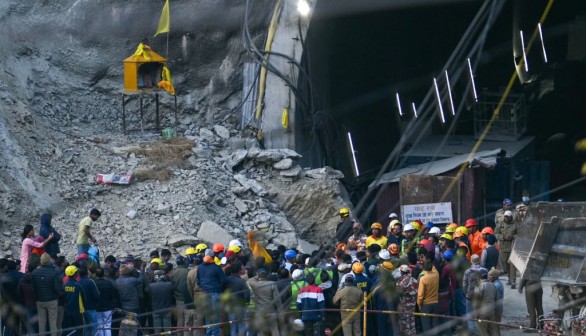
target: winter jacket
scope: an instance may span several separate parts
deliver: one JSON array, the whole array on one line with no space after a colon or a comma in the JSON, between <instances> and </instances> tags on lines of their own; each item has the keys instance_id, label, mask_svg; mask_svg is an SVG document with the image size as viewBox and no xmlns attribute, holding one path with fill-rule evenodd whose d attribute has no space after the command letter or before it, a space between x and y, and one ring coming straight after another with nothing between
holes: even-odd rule
<instances>
[{"instance_id":1,"label":"winter jacket","mask_svg":"<svg viewBox=\"0 0 586 336\"><path fill-rule=\"evenodd\" d=\"M182 265L178 265L176 269L174 270L171 278L171 282L174 287L174 297L176 301L184 301L184 294L185 296L184 290L186 287L187 277L188 271L186 267Z\"/></svg>"},{"instance_id":2,"label":"winter jacket","mask_svg":"<svg viewBox=\"0 0 586 336\"><path fill-rule=\"evenodd\" d=\"M82 287L74 278L70 278L63 286L64 306L66 315L71 314L80 314L85 312L85 305L87 301Z\"/></svg>"},{"instance_id":3,"label":"winter jacket","mask_svg":"<svg viewBox=\"0 0 586 336\"><path fill-rule=\"evenodd\" d=\"M20 302L27 308L32 308L30 309L36 308L35 294L34 289L32 283L32 273L25 273L19 281L18 286L18 295L17 293L18 302Z\"/></svg>"},{"instance_id":4,"label":"winter jacket","mask_svg":"<svg viewBox=\"0 0 586 336\"><path fill-rule=\"evenodd\" d=\"M203 292L208 293L222 293L226 279L226 276L221 267L213 263L204 263L199 265L197 269L197 274L196 278L197 284L201 288Z\"/></svg>"},{"instance_id":5,"label":"winter jacket","mask_svg":"<svg viewBox=\"0 0 586 336\"><path fill-rule=\"evenodd\" d=\"M16 270L9 270L4 275L0 276L0 288L1 298L11 303L17 303L17 294L18 286L19 282L23 275L23 273L21 273Z\"/></svg>"},{"instance_id":6,"label":"winter jacket","mask_svg":"<svg viewBox=\"0 0 586 336\"><path fill-rule=\"evenodd\" d=\"M304 287L299 291L297 299L297 308L302 312L301 319L304 321L317 321L321 320L324 316L325 302L325 298L323 292L321 288L314 284Z\"/></svg>"},{"instance_id":7,"label":"winter jacket","mask_svg":"<svg viewBox=\"0 0 586 336\"><path fill-rule=\"evenodd\" d=\"M369 278L363 274L356 274L355 276L354 285L355 285L365 293L369 293L371 288L372 283L371 282Z\"/></svg>"},{"instance_id":8,"label":"winter jacket","mask_svg":"<svg viewBox=\"0 0 586 336\"><path fill-rule=\"evenodd\" d=\"M345 286L336 292L333 299L333 303L340 306L340 309L354 309L362 303L363 299L363 293L360 289L355 286Z\"/></svg>"},{"instance_id":9,"label":"winter jacket","mask_svg":"<svg viewBox=\"0 0 586 336\"><path fill-rule=\"evenodd\" d=\"M419 307L428 304L438 303L439 283L439 275L434 266L431 271L425 271L425 273L420 277L417 295L417 303Z\"/></svg>"},{"instance_id":10,"label":"winter jacket","mask_svg":"<svg viewBox=\"0 0 586 336\"><path fill-rule=\"evenodd\" d=\"M62 281L58 271L51 266L47 265L36 269L32 272L32 282L36 296L36 302L48 302L58 299L62 292Z\"/></svg>"},{"instance_id":11,"label":"winter jacket","mask_svg":"<svg viewBox=\"0 0 586 336\"><path fill-rule=\"evenodd\" d=\"M85 308L88 311L92 311L96 310L97 305L100 299L100 293L96 285L93 280L86 277L80 277L79 283L82 287L86 297L86 301Z\"/></svg>"},{"instance_id":12,"label":"winter jacket","mask_svg":"<svg viewBox=\"0 0 586 336\"><path fill-rule=\"evenodd\" d=\"M257 309L262 310L266 312L276 312L280 311L282 307L280 297L277 286L274 282L264 279L259 279L258 277L254 277L249 279L248 283L250 286L253 296L254 304Z\"/></svg>"},{"instance_id":13,"label":"winter jacket","mask_svg":"<svg viewBox=\"0 0 586 336\"><path fill-rule=\"evenodd\" d=\"M237 301L239 305L245 306L250 301L251 295L250 290L245 280L243 280L238 274L233 274L226 278L226 290L229 290L231 297Z\"/></svg>"},{"instance_id":14,"label":"winter jacket","mask_svg":"<svg viewBox=\"0 0 586 336\"><path fill-rule=\"evenodd\" d=\"M151 299L152 309L154 311L160 311L172 307L174 304L174 287L172 283L167 281L157 281L152 283L147 287L147 291L150 295Z\"/></svg>"},{"instance_id":15,"label":"winter jacket","mask_svg":"<svg viewBox=\"0 0 586 336\"><path fill-rule=\"evenodd\" d=\"M109 280L105 278L99 278L94 281L100 294L98 302L95 309L99 312L104 312L112 310L118 306L118 294L114 285L113 281Z\"/></svg>"},{"instance_id":16,"label":"winter jacket","mask_svg":"<svg viewBox=\"0 0 586 336\"><path fill-rule=\"evenodd\" d=\"M497 267L499 263L499 252L495 246L493 245L489 245L485 247L486 248L482 251L481 258L481 266L489 270L493 267Z\"/></svg>"},{"instance_id":17,"label":"winter jacket","mask_svg":"<svg viewBox=\"0 0 586 336\"><path fill-rule=\"evenodd\" d=\"M53 237L51 241L48 242L45 246L45 252L53 257L57 255L61 252L59 247L59 243L61 236L51 225L52 214L43 214L41 217L41 224L39 232L39 235L45 239L47 239L51 233L53 233Z\"/></svg>"},{"instance_id":18,"label":"winter jacket","mask_svg":"<svg viewBox=\"0 0 586 336\"><path fill-rule=\"evenodd\" d=\"M120 300L120 305L123 310L127 310L132 311L139 310L141 306L142 291L142 287L144 276L144 271L140 271L140 276L136 278L124 275L120 276L115 283L115 287L118 292Z\"/></svg>"}]
</instances>

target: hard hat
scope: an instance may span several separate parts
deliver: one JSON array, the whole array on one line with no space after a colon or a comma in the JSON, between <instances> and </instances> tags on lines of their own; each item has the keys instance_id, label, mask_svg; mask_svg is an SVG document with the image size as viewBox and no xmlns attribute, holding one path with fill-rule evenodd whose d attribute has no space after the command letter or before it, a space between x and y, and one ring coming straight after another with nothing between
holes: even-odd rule
<instances>
[{"instance_id":1,"label":"hard hat","mask_svg":"<svg viewBox=\"0 0 586 336\"><path fill-rule=\"evenodd\" d=\"M425 239L421 239L417 244L418 245L425 245L429 243L429 240Z\"/></svg>"},{"instance_id":2,"label":"hard hat","mask_svg":"<svg viewBox=\"0 0 586 336\"><path fill-rule=\"evenodd\" d=\"M233 246L229 246L228 251L231 251L235 253L236 254L240 252L241 251L241 247L236 245L231 245Z\"/></svg>"},{"instance_id":3,"label":"hard hat","mask_svg":"<svg viewBox=\"0 0 586 336\"><path fill-rule=\"evenodd\" d=\"M510 199L506 198L503 201L503 205L513 205L513 203Z\"/></svg>"},{"instance_id":4,"label":"hard hat","mask_svg":"<svg viewBox=\"0 0 586 336\"><path fill-rule=\"evenodd\" d=\"M457 231L451 236L455 239L456 238L460 238L465 236L465 234L461 231Z\"/></svg>"},{"instance_id":5,"label":"hard hat","mask_svg":"<svg viewBox=\"0 0 586 336\"><path fill-rule=\"evenodd\" d=\"M410 223L412 225L415 230L420 231L421 231L421 226L418 222L414 221Z\"/></svg>"},{"instance_id":6,"label":"hard hat","mask_svg":"<svg viewBox=\"0 0 586 336\"><path fill-rule=\"evenodd\" d=\"M388 247L388 251L389 251L391 255L398 255L399 253L399 248L397 244L393 243L391 243Z\"/></svg>"},{"instance_id":7,"label":"hard hat","mask_svg":"<svg viewBox=\"0 0 586 336\"><path fill-rule=\"evenodd\" d=\"M212 248L212 251L215 253L223 252L225 249L224 245L220 243L215 243Z\"/></svg>"},{"instance_id":8,"label":"hard hat","mask_svg":"<svg viewBox=\"0 0 586 336\"><path fill-rule=\"evenodd\" d=\"M453 223L449 224L446 228L446 231L444 232L449 233L454 233L456 229L458 226L457 224Z\"/></svg>"},{"instance_id":9,"label":"hard hat","mask_svg":"<svg viewBox=\"0 0 586 336\"><path fill-rule=\"evenodd\" d=\"M438 234L442 231L439 228L434 226L434 227L431 228L429 232L431 234Z\"/></svg>"},{"instance_id":10,"label":"hard hat","mask_svg":"<svg viewBox=\"0 0 586 336\"><path fill-rule=\"evenodd\" d=\"M514 216L513 215L512 211L508 210L504 212L504 216L510 217Z\"/></svg>"},{"instance_id":11,"label":"hard hat","mask_svg":"<svg viewBox=\"0 0 586 336\"><path fill-rule=\"evenodd\" d=\"M494 233L493 229L490 227L486 227L482 229L481 233L486 234L488 234L493 235Z\"/></svg>"},{"instance_id":12,"label":"hard hat","mask_svg":"<svg viewBox=\"0 0 586 336\"><path fill-rule=\"evenodd\" d=\"M243 247L243 244L237 239L233 239L235 240L231 240L228 245L229 247L233 246L237 246L241 248Z\"/></svg>"},{"instance_id":13,"label":"hard hat","mask_svg":"<svg viewBox=\"0 0 586 336\"><path fill-rule=\"evenodd\" d=\"M395 228L393 227L397 225L401 225L401 224L398 220L392 220L389 225L390 228Z\"/></svg>"},{"instance_id":14,"label":"hard hat","mask_svg":"<svg viewBox=\"0 0 586 336\"><path fill-rule=\"evenodd\" d=\"M391 213L389 216L390 219L398 219L398 215L395 213Z\"/></svg>"},{"instance_id":15,"label":"hard hat","mask_svg":"<svg viewBox=\"0 0 586 336\"><path fill-rule=\"evenodd\" d=\"M339 211L339 215L344 217L349 215L350 212L348 208L341 208Z\"/></svg>"},{"instance_id":16,"label":"hard hat","mask_svg":"<svg viewBox=\"0 0 586 336\"><path fill-rule=\"evenodd\" d=\"M383 260L389 260L391 257L390 252L388 250L384 249L385 250L381 250L378 255L379 255L379 258Z\"/></svg>"},{"instance_id":17,"label":"hard hat","mask_svg":"<svg viewBox=\"0 0 586 336\"><path fill-rule=\"evenodd\" d=\"M297 257L297 252L294 250L287 250L284 255L285 259L292 259Z\"/></svg>"},{"instance_id":18,"label":"hard hat","mask_svg":"<svg viewBox=\"0 0 586 336\"><path fill-rule=\"evenodd\" d=\"M163 260L159 258L154 258L150 261L151 265L152 263L156 263L161 266L164 264Z\"/></svg>"},{"instance_id":19,"label":"hard hat","mask_svg":"<svg viewBox=\"0 0 586 336\"><path fill-rule=\"evenodd\" d=\"M446 259L447 260L451 260L453 257L453 251L451 250L447 250L442 253L442 257Z\"/></svg>"},{"instance_id":20,"label":"hard hat","mask_svg":"<svg viewBox=\"0 0 586 336\"><path fill-rule=\"evenodd\" d=\"M376 222L371 225L371 229L377 229L382 230L382 224L377 222Z\"/></svg>"},{"instance_id":21,"label":"hard hat","mask_svg":"<svg viewBox=\"0 0 586 336\"><path fill-rule=\"evenodd\" d=\"M395 267L393 263L387 260L386 260L381 263L381 267L386 270L390 271L394 270Z\"/></svg>"},{"instance_id":22,"label":"hard hat","mask_svg":"<svg viewBox=\"0 0 586 336\"><path fill-rule=\"evenodd\" d=\"M468 229L465 227L461 226L457 228L456 229L456 233L460 232L464 235L468 235L469 233Z\"/></svg>"},{"instance_id":23,"label":"hard hat","mask_svg":"<svg viewBox=\"0 0 586 336\"><path fill-rule=\"evenodd\" d=\"M207 244L203 243L199 243L195 248L195 253L197 254L205 252L205 251L208 247Z\"/></svg>"},{"instance_id":24,"label":"hard hat","mask_svg":"<svg viewBox=\"0 0 586 336\"><path fill-rule=\"evenodd\" d=\"M293 271L292 275L292 279L296 281L300 280L302 279L304 274L302 270L298 269L297 269Z\"/></svg>"},{"instance_id":25,"label":"hard hat","mask_svg":"<svg viewBox=\"0 0 586 336\"><path fill-rule=\"evenodd\" d=\"M410 231L416 230L415 229L412 224L413 223L408 223L410 224L406 224L403 228L403 232Z\"/></svg>"},{"instance_id":26,"label":"hard hat","mask_svg":"<svg viewBox=\"0 0 586 336\"><path fill-rule=\"evenodd\" d=\"M434 227L434 223L432 222L427 222L425 226L426 229L429 230Z\"/></svg>"},{"instance_id":27,"label":"hard hat","mask_svg":"<svg viewBox=\"0 0 586 336\"><path fill-rule=\"evenodd\" d=\"M70 277L75 276L76 272L77 274L78 268L76 266L72 265L69 265L65 270L65 275Z\"/></svg>"},{"instance_id":28,"label":"hard hat","mask_svg":"<svg viewBox=\"0 0 586 336\"><path fill-rule=\"evenodd\" d=\"M188 255L196 254L196 252L195 248L191 247L190 247L186 249L185 254Z\"/></svg>"},{"instance_id":29,"label":"hard hat","mask_svg":"<svg viewBox=\"0 0 586 336\"><path fill-rule=\"evenodd\" d=\"M477 221L475 219L471 218L466 221L465 226L467 228L473 226L477 226Z\"/></svg>"},{"instance_id":30,"label":"hard hat","mask_svg":"<svg viewBox=\"0 0 586 336\"><path fill-rule=\"evenodd\" d=\"M352 264L352 271L357 274L361 274L364 270L364 268L363 264L359 262L356 262Z\"/></svg>"},{"instance_id":31,"label":"hard hat","mask_svg":"<svg viewBox=\"0 0 586 336\"><path fill-rule=\"evenodd\" d=\"M453 240L453 239L452 235L448 234L449 233L444 233L444 234L440 236L440 240L441 239Z\"/></svg>"}]
</instances>

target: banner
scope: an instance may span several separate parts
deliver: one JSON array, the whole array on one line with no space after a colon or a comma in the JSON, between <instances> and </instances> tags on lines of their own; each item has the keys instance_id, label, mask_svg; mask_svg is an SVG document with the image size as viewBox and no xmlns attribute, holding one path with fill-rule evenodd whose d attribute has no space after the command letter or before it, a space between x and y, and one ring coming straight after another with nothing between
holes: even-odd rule
<instances>
[{"instance_id":1,"label":"banner","mask_svg":"<svg viewBox=\"0 0 586 336\"><path fill-rule=\"evenodd\" d=\"M452 206L451 202L445 202L443 203L433 203L419 204L403 205L401 206L402 222L404 224L420 219L423 223L432 222L435 224L444 223L453 223Z\"/></svg>"}]
</instances>

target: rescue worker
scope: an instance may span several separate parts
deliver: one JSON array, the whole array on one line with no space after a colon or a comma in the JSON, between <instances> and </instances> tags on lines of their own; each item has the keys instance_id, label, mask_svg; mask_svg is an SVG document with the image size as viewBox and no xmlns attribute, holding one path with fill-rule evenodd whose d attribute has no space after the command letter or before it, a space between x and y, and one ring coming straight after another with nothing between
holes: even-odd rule
<instances>
[{"instance_id":1,"label":"rescue worker","mask_svg":"<svg viewBox=\"0 0 586 336\"><path fill-rule=\"evenodd\" d=\"M412 224L410 223L405 225L403 229L403 233L405 237L400 245L401 255L408 258L410 264L415 264L417 259L416 254L416 244L415 237L416 231Z\"/></svg>"},{"instance_id":2,"label":"rescue worker","mask_svg":"<svg viewBox=\"0 0 586 336\"><path fill-rule=\"evenodd\" d=\"M516 211L512 201L510 199L506 198L503 201L503 207L496 212L495 217L495 224L494 228L495 230L497 226L504 221L505 212L507 211L511 211L513 219L517 222L521 222L519 220L519 215L517 211Z\"/></svg>"},{"instance_id":3,"label":"rescue worker","mask_svg":"<svg viewBox=\"0 0 586 336\"><path fill-rule=\"evenodd\" d=\"M348 208L343 208L339 210L339 214L341 219L341 222L337 224L335 236L336 236L337 242L341 242L345 243L352 234L352 230L354 221L350 217L350 212Z\"/></svg>"},{"instance_id":4,"label":"rescue worker","mask_svg":"<svg viewBox=\"0 0 586 336\"><path fill-rule=\"evenodd\" d=\"M477 221L471 218L466 221L465 226L468 231L468 239L470 243L471 253L481 255L485 242L480 231L478 230Z\"/></svg>"},{"instance_id":5,"label":"rescue worker","mask_svg":"<svg viewBox=\"0 0 586 336\"><path fill-rule=\"evenodd\" d=\"M416 334L415 318L413 314L416 308L418 288L418 280L411 276L411 268L407 265L403 265L399 268L401 275L397 281L397 287L400 293L398 310L405 313L399 315L399 335L411 336L415 336Z\"/></svg>"},{"instance_id":6,"label":"rescue worker","mask_svg":"<svg viewBox=\"0 0 586 336\"><path fill-rule=\"evenodd\" d=\"M389 245L394 243L398 246L401 246L402 242L405 238L406 237L402 234L403 230L403 227L401 223L397 220L392 220L390 223L388 228L387 241Z\"/></svg>"},{"instance_id":7,"label":"rescue worker","mask_svg":"<svg viewBox=\"0 0 586 336\"><path fill-rule=\"evenodd\" d=\"M342 323L343 336L361 336L361 321L360 314L354 313L351 310L357 309L360 305L363 299L363 292L354 285L354 276L350 275L345 278L345 285L337 291L333 299L334 304L339 304L341 311L340 311Z\"/></svg>"},{"instance_id":8,"label":"rescue worker","mask_svg":"<svg viewBox=\"0 0 586 336\"><path fill-rule=\"evenodd\" d=\"M504 212L503 221L498 223L494 231L496 237L500 244L500 260L506 273L508 273L509 278L507 284L511 286L512 290L516 288L516 270L514 266L509 263L509 259L512 247L518 231L518 223L514 218L514 214L510 209Z\"/></svg>"},{"instance_id":9,"label":"rescue worker","mask_svg":"<svg viewBox=\"0 0 586 336\"><path fill-rule=\"evenodd\" d=\"M525 293L525 299L528 312L529 316L529 327L532 328L542 327L538 320L540 316L543 316L543 303L542 305L543 289L540 280L527 280L523 279L520 284L519 289L519 293L522 293L524 288L526 288Z\"/></svg>"},{"instance_id":10,"label":"rescue worker","mask_svg":"<svg viewBox=\"0 0 586 336\"><path fill-rule=\"evenodd\" d=\"M371 225L372 235L367 238L366 241L366 247L368 248L370 245L375 244L379 245L382 249L386 249L387 247L387 237L383 236L382 233L382 224L377 222L376 222Z\"/></svg>"},{"instance_id":11,"label":"rescue worker","mask_svg":"<svg viewBox=\"0 0 586 336\"><path fill-rule=\"evenodd\" d=\"M84 335L84 322L83 315L85 311L85 305L87 301L82 287L75 278L78 271L77 267L72 265L67 267L64 274L68 277L68 281L63 286L64 316L63 328L67 329L71 328L75 328L74 332L78 335Z\"/></svg>"},{"instance_id":12,"label":"rescue worker","mask_svg":"<svg viewBox=\"0 0 586 336\"><path fill-rule=\"evenodd\" d=\"M522 196L522 202L516 205L516 209L519 214L519 222L522 223L525 217L526 211L530 204L530 199L528 190L524 190Z\"/></svg>"},{"instance_id":13,"label":"rescue worker","mask_svg":"<svg viewBox=\"0 0 586 336\"><path fill-rule=\"evenodd\" d=\"M498 296L495 284L488 279L488 271L484 270L480 273L481 281L478 286L474 290L474 298L473 302L474 308L473 313L473 317L478 320L476 323L476 327L480 336L493 336L497 334L497 325L485 321L493 321L495 318L495 309Z\"/></svg>"}]
</instances>

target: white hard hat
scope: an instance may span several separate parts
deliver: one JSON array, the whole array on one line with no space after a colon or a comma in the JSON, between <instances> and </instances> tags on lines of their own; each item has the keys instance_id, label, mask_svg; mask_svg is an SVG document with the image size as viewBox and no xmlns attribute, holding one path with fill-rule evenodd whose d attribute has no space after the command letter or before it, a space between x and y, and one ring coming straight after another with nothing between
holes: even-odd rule
<instances>
[{"instance_id":1,"label":"white hard hat","mask_svg":"<svg viewBox=\"0 0 586 336\"><path fill-rule=\"evenodd\" d=\"M415 230L414 226L410 223L409 223L405 225L403 229L403 233L404 232L412 230Z\"/></svg>"},{"instance_id":2,"label":"white hard hat","mask_svg":"<svg viewBox=\"0 0 586 336\"><path fill-rule=\"evenodd\" d=\"M441 230L437 227L435 226L431 228L429 232L431 234L437 234L441 233Z\"/></svg>"},{"instance_id":3,"label":"white hard hat","mask_svg":"<svg viewBox=\"0 0 586 336\"><path fill-rule=\"evenodd\" d=\"M504 212L504 216L512 217L513 215L512 211L508 210Z\"/></svg>"},{"instance_id":4,"label":"white hard hat","mask_svg":"<svg viewBox=\"0 0 586 336\"><path fill-rule=\"evenodd\" d=\"M235 239L230 241L228 247L235 246L239 246L237 247L243 248L243 244L237 239Z\"/></svg>"},{"instance_id":5,"label":"white hard hat","mask_svg":"<svg viewBox=\"0 0 586 336\"><path fill-rule=\"evenodd\" d=\"M391 256L390 257L390 252L386 249L382 249L384 250L379 251L379 258L383 260L389 260Z\"/></svg>"},{"instance_id":6,"label":"white hard hat","mask_svg":"<svg viewBox=\"0 0 586 336\"><path fill-rule=\"evenodd\" d=\"M389 216L389 218L393 218L398 219L398 215L395 213L391 213Z\"/></svg>"}]
</instances>

